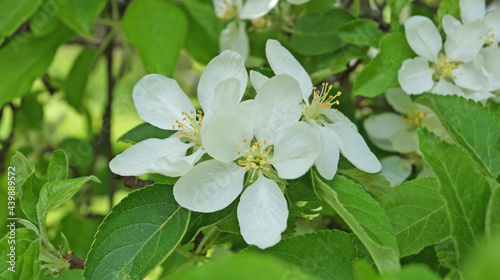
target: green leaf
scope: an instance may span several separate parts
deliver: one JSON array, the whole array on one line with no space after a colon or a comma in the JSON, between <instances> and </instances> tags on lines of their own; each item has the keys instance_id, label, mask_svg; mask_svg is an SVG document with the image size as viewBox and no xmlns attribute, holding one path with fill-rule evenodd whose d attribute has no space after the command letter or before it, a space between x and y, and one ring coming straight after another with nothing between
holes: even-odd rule
<instances>
[{"instance_id":1,"label":"green leaf","mask_svg":"<svg viewBox=\"0 0 500 280\"><path fill-rule=\"evenodd\" d=\"M30 28L35 36L39 37L44 36L52 32L56 28L59 21L56 15L56 8L52 2L48 1L42 3L36 12L30 19Z\"/></svg>"},{"instance_id":2,"label":"green leaf","mask_svg":"<svg viewBox=\"0 0 500 280\"><path fill-rule=\"evenodd\" d=\"M105 6L107 1L105 0L94 0L90 1L74 0L64 0L66 1L51 0L54 6L56 7L57 15L63 22L76 32L88 36L92 36L92 25L95 19L101 12Z\"/></svg>"},{"instance_id":3,"label":"green leaf","mask_svg":"<svg viewBox=\"0 0 500 280\"><path fill-rule=\"evenodd\" d=\"M442 18L447 14L452 16L459 20L460 16L460 12L459 1L453 0L442 0L437 11L438 21L441 26L442 22Z\"/></svg>"},{"instance_id":4,"label":"green leaf","mask_svg":"<svg viewBox=\"0 0 500 280\"><path fill-rule=\"evenodd\" d=\"M81 52L75 61L67 78L64 84L64 88L66 93L66 99L69 104L78 111L81 111L83 108L82 102L85 92L88 78L98 53L97 50L85 48Z\"/></svg>"},{"instance_id":5,"label":"green leaf","mask_svg":"<svg viewBox=\"0 0 500 280\"><path fill-rule=\"evenodd\" d=\"M219 54L219 45L218 47L219 35L223 28L222 22L215 14L213 6L207 3L192 1L186 1L184 2L186 9L189 23L188 28L189 40L185 40L185 47L188 52L192 56L198 61L204 64L208 64L211 59Z\"/></svg>"},{"instance_id":6,"label":"green leaf","mask_svg":"<svg viewBox=\"0 0 500 280\"><path fill-rule=\"evenodd\" d=\"M16 31L19 27L22 24L36 11L42 0L18 0L14 1L6 0L0 0L0 44L4 38L10 35Z\"/></svg>"},{"instance_id":7,"label":"green leaf","mask_svg":"<svg viewBox=\"0 0 500 280\"><path fill-rule=\"evenodd\" d=\"M498 275L500 264L500 235L496 235L495 237L487 242L483 243L480 249L477 253L469 259L463 273L463 279L498 279Z\"/></svg>"},{"instance_id":8,"label":"green leaf","mask_svg":"<svg viewBox=\"0 0 500 280\"><path fill-rule=\"evenodd\" d=\"M489 237L500 234L500 184L496 183L492 183L492 193L487 207L486 218L486 232Z\"/></svg>"},{"instance_id":9,"label":"green leaf","mask_svg":"<svg viewBox=\"0 0 500 280\"><path fill-rule=\"evenodd\" d=\"M28 94L23 98L22 102L22 106L19 111L15 115L15 119L16 127L39 130L41 130L43 119L44 114L42 105L37 99L37 94Z\"/></svg>"},{"instance_id":10,"label":"green leaf","mask_svg":"<svg viewBox=\"0 0 500 280\"><path fill-rule=\"evenodd\" d=\"M0 254L0 278L4 280L37 279L40 269L39 255L40 251L40 240L35 231L25 228L19 228L15 230L15 244L8 242L14 240L9 238L10 232L7 232L6 236L0 240L0 250L3 254ZM11 257L7 254L11 254L11 246L15 246L15 265L14 272L8 269L10 266L9 262Z\"/></svg>"},{"instance_id":11,"label":"green leaf","mask_svg":"<svg viewBox=\"0 0 500 280\"><path fill-rule=\"evenodd\" d=\"M45 225L45 217L48 211L57 207L68 200L79 190L82 185L88 181L93 181L99 183L101 182L97 177L93 176L89 176L72 179L62 180L50 182L45 183L42 188L39 195L39 200L37 206L37 214L40 224Z\"/></svg>"},{"instance_id":12,"label":"green leaf","mask_svg":"<svg viewBox=\"0 0 500 280\"><path fill-rule=\"evenodd\" d=\"M275 246L262 250L253 246L243 250L241 254L246 254L250 252L261 252L278 258L289 264L291 274L297 269L301 269L305 272L320 279L340 279L345 280L354 279L353 270L351 263L356 257L356 250L353 243L353 236L341 231L333 230L327 231L320 231L313 233L286 238L282 240Z\"/></svg>"},{"instance_id":13,"label":"green leaf","mask_svg":"<svg viewBox=\"0 0 500 280\"><path fill-rule=\"evenodd\" d=\"M189 222L190 212L177 204L174 198L171 186L163 184L155 184L133 192L118 204L100 225L86 263L84 273L85 279L142 279L146 276L170 254L180 243L186 231Z\"/></svg>"},{"instance_id":14,"label":"green leaf","mask_svg":"<svg viewBox=\"0 0 500 280\"><path fill-rule=\"evenodd\" d=\"M330 11L320 14L314 13L306 14L297 21L296 27L291 38L291 48L301 54L306 55L318 55L334 51L340 49L342 46L342 41L340 38L338 31L338 27L348 21L355 19L350 13L342 9L331 9Z\"/></svg>"},{"instance_id":15,"label":"green leaf","mask_svg":"<svg viewBox=\"0 0 500 280\"><path fill-rule=\"evenodd\" d=\"M185 245L192 241L201 230L210 226L217 224L222 221L231 216L235 209L236 203L233 204L219 211L211 213L207 213L193 212L190 219L187 230L182 240L181 245Z\"/></svg>"},{"instance_id":16,"label":"green leaf","mask_svg":"<svg viewBox=\"0 0 500 280\"><path fill-rule=\"evenodd\" d=\"M379 42L380 38L384 35L382 31L378 28L379 26L377 22L371 20L365 19L358 19L346 23L341 25L338 29L340 37L344 42L351 44L363 46L371 46L376 48L379 46Z\"/></svg>"},{"instance_id":17,"label":"green leaf","mask_svg":"<svg viewBox=\"0 0 500 280\"><path fill-rule=\"evenodd\" d=\"M494 179L498 177L500 173L500 118L494 115L480 103L457 96L443 96L432 94L426 94L415 101L427 106L433 110L454 140L469 152L473 159L483 168L484 172Z\"/></svg>"},{"instance_id":18,"label":"green leaf","mask_svg":"<svg viewBox=\"0 0 500 280\"><path fill-rule=\"evenodd\" d=\"M228 259L211 262L203 266L183 271L170 278L170 277L163 279L188 280L204 280L208 279L227 280L256 280L254 279L263 280L292 279L309 280L318 279L304 273L298 269L291 271L289 265L273 257L261 254L255 254L249 253L234 256Z\"/></svg>"},{"instance_id":19,"label":"green leaf","mask_svg":"<svg viewBox=\"0 0 500 280\"><path fill-rule=\"evenodd\" d=\"M394 229L395 234L398 241L401 257L416 254L427 246L434 244L449 235L449 227L448 218L444 202L439 193L438 181L434 178L422 178L407 182L392 189L379 199L379 203L385 211Z\"/></svg>"},{"instance_id":20,"label":"green leaf","mask_svg":"<svg viewBox=\"0 0 500 280\"><path fill-rule=\"evenodd\" d=\"M403 267L401 271L396 272L383 275L377 275L373 269L365 262L360 262L356 264L356 280L439 280L440 278L436 276L436 272L430 270L427 266L419 264L414 264L408 265Z\"/></svg>"},{"instance_id":21,"label":"green leaf","mask_svg":"<svg viewBox=\"0 0 500 280\"><path fill-rule=\"evenodd\" d=\"M356 168L351 169L339 169L337 172L355 181L364 187L372 194L377 198L381 196L387 192L391 187L390 182L380 173L368 173L363 171Z\"/></svg>"},{"instance_id":22,"label":"green leaf","mask_svg":"<svg viewBox=\"0 0 500 280\"><path fill-rule=\"evenodd\" d=\"M173 130L164 130L152 125L148 123L144 123L137 126L126 133L117 140L119 142L135 144L142 141L147 139L152 138L164 139L169 137L177 131Z\"/></svg>"},{"instance_id":23,"label":"green leaf","mask_svg":"<svg viewBox=\"0 0 500 280\"><path fill-rule=\"evenodd\" d=\"M122 21L122 27L126 37L137 50L148 73L158 73L169 77L175 69L180 52L182 48L187 31L187 20L183 11L172 3L166 1L154 0L148 0L146 1L136 1L131 3L128 7Z\"/></svg>"},{"instance_id":24,"label":"green leaf","mask_svg":"<svg viewBox=\"0 0 500 280\"><path fill-rule=\"evenodd\" d=\"M311 57L303 66L312 69L311 79L313 82L313 84L318 83L328 77L341 72L345 71L349 62L353 59L365 57L368 50L368 47L362 47L351 45L346 46L331 53L320 56Z\"/></svg>"},{"instance_id":25,"label":"green leaf","mask_svg":"<svg viewBox=\"0 0 500 280\"><path fill-rule=\"evenodd\" d=\"M384 273L398 270L400 266L399 262L397 241L388 218L382 209L373 198L358 185L342 176L336 175L332 181L323 181L317 174L313 174L313 181L314 188L318 196L330 205L349 226L356 236L359 238L370 254L380 272Z\"/></svg>"},{"instance_id":26,"label":"green leaf","mask_svg":"<svg viewBox=\"0 0 500 280\"><path fill-rule=\"evenodd\" d=\"M47 36L41 37L17 36L0 50L0 65L9 65L9 67L0 67L0 92L3 92L0 96L0 106L9 101L15 98L28 93L34 80L45 72L51 63L57 49L62 44L72 37L73 33L66 27L63 24L59 23L57 28Z\"/></svg>"},{"instance_id":27,"label":"green leaf","mask_svg":"<svg viewBox=\"0 0 500 280\"><path fill-rule=\"evenodd\" d=\"M389 6L391 10L391 29L394 31L398 31L400 26L399 25L399 18L400 14L405 6L410 2L413 0L388 0L387 3Z\"/></svg>"},{"instance_id":28,"label":"green leaf","mask_svg":"<svg viewBox=\"0 0 500 280\"><path fill-rule=\"evenodd\" d=\"M38 224L38 218L37 211L36 207L39 200L39 195L42 188L45 182L39 178L33 173L28 178L21 188L22 190L22 194L20 199L21 207L27 218L33 222Z\"/></svg>"},{"instance_id":29,"label":"green leaf","mask_svg":"<svg viewBox=\"0 0 500 280\"><path fill-rule=\"evenodd\" d=\"M472 159L464 149L457 145L443 141L425 128L419 128L418 132L419 144L424 160L439 180L441 194L445 202L451 226L451 236L453 237L457 251L457 257L459 265L463 264L465 258L473 252L477 250L478 240L483 236L485 228L485 219L486 209L491 191L491 186L492 182L478 171Z\"/></svg>"},{"instance_id":30,"label":"green leaf","mask_svg":"<svg viewBox=\"0 0 500 280\"><path fill-rule=\"evenodd\" d=\"M361 72L354 82L354 94L369 97L374 97L382 93L387 89L399 87L398 76L398 72L404 60L411 58L414 54L407 42L404 34L398 33L389 33L380 39L380 52Z\"/></svg>"},{"instance_id":31,"label":"green leaf","mask_svg":"<svg viewBox=\"0 0 500 280\"><path fill-rule=\"evenodd\" d=\"M64 151L62 150L57 150L55 151L54 151L50 161L49 164L47 172L47 181L50 182L67 179L68 173L68 160L66 155Z\"/></svg>"},{"instance_id":32,"label":"green leaf","mask_svg":"<svg viewBox=\"0 0 500 280\"><path fill-rule=\"evenodd\" d=\"M35 168L33 164L27 160L23 154L18 151L17 150L11 159L10 166L16 170L7 170L15 174L15 183L17 191L22 195L22 187L26 180L35 172Z\"/></svg>"}]
</instances>

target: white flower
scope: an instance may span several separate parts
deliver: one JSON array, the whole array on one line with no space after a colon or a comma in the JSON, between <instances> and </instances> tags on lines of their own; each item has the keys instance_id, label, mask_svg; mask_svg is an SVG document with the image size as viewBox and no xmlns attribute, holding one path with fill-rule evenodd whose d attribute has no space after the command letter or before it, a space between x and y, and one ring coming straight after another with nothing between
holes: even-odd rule
<instances>
[{"instance_id":1,"label":"white flower","mask_svg":"<svg viewBox=\"0 0 500 280\"><path fill-rule=\"evenodd\" d=\"M381 173L391 184L391 186L395 186L402 183L411 175L412 171L412 165L410 161L395 155L386 157L381 160L382 169Z\"/></svg>"},{"instance_id":2,"label":"white flower","mask_svg":"<svg viewBox=\"0 0 500 280\"><path fill-rule=\"evenodd\" d=\"M364 127L367 134L373 144L384 151L393 152L398 152L404 154L418 152L418 143L416 130L421 125L423 125L433 132L447 139L451 139L446 133L439 120L430 109L422 105L411 102L411 98L399 89L389 89L386 93L386 99L399 114L388 112L369 116L364 122Z\"/></svg>"},{"instance_id":3,"label":"white flower","mask_svg":"<svg viewBox=\"0 0 500 280\"><path fill-rule=\"evenodd\" d=\"M238 104L245 92L248 77L243 60L240 55L232 51L225 51L211 61L207 66L200 79L198 87L198 98L205 115L200 111L196 112L189 98L181 89L175 80L156 74L151 74L144 77L135 85L133 92L133 97L139 116L145 121L162 129L178 131L166 139L148 139L134 145L113 159L110 163L110 168L114 173L124 176L137 176L147 173L157 173L167 176L176 177L184 174L205 154L201 134L202 125L218 112L224 111Z\"/></svg>"},{"instance_id":4,"label":"white flower","mask_svg":"<svg viewBox=\"0 0 500 280\"><path fill-rule=\"evenodd\" d=\"M261 248L272 246L281 240L281 233L285 230L288 216L287 202L277 183L270 178L277 176L283 179L295 179L306 173L320 153L320 141L316 131L306 124L298 121L301 114L301 92L296 81L287 75L279 75L264 83L259 90L255 100L243 102L233 109L214 116L203 130L202 137L206 150L214 159L198 164L178 180L174 186L174 195L177 202L185 208L199 212L214 212L227 207L243 190L245 173L250 184L242 193L237 211L242 236L248 244L254 244Z\"/></svg>"},{"instance_id":5,"label":"white flower","mask_svg":"<svg viewBox=\"0 0 500 280\"><path fill-rule=\"evenodd\" d=\"M408 43L418 56L413 59L408 59L404 61L398 73L398 80L403 90L409 94L419 94L430 91L434 93L445 95L457 95L464 96L463 91L452 82L456 78L454 70L458 68L464 63L472 61L484 44L488 31L486 24L481 21L475 21L457 27L453 34L448 35L444 47L445 53L440 53L443 46L441 37L436 27L430 19L422 16L414 16L405 21L405 32Z\"/></svg>"},{"instance_id":6,"label":"white flower","mask_svg":"<svg viewBox=\"0 0 500 280\"><path fill-rule=\"evenodd\" d=\"M295 78L299 83L302 94L302 115L301 119L311 125L320 134L322 142L322 151L315 163L317 170L324 178L329 180L333 178L336 172L339 158L339 151L352 163L358 168L366 172L373 173L380 171L381 167L380 163L376 157L369 149L361 135L357 132L357 128L350 120L337 110L331 110L331 106L339 103L335 100L339 93L335 96L328 95L331 88L324 84L322 91L317 91L313 86L310 77L293 55L276 40L268 40L266 47L266 55L272 69L276 75L283 74L287 74ZM268 78L257 72L251 70L250 75L253 86L258 90ZM314 96L309 103L309 99L314 91Z\"/></svg>"}]
</instances>

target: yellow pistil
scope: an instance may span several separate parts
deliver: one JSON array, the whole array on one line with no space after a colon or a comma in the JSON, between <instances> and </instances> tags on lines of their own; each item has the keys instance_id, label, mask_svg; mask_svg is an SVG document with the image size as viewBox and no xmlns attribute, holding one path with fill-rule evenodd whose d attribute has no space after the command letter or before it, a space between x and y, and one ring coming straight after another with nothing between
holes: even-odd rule
<instances>
[{"instance_id":1,"label":"yellow pistil","mask_svg":"<svg viewBox=\"0 0 500 280\"><path fill-rule=\"evenodd\" d=\"M310 119L315 120L326 110L331 110L333 104L339 105L339 101L335 99L342 94L339 90L334 96L329 94L333 86L333 85L327 83L323 83L321 92L315 88L317 87L313 87L313 99L310 105L303 104L303 119L306 121ZM335 112L339 111L335 108Z\"/></svg>"},{"instance_id":2,"label":"yellow pistil","mask_svg":"<svg viewBox=\"0 0 500 280\"><path fill-rule=\"evenodd\" d=\"M489 30L489 34L486 39L485 44L489 46L492 46L495 41L496 37L495 39L495 36L493 32L492 33L493 27L490 27Z\"/></svg>"},{"instance_id":3,"label":"yellow pistil","mask_svg":"<svg viewBox=\"0 0 500 280\"><path fill-rule=\"evenodd\" d=\"M262 169L268 172L270 171L269 164L269 159L270 155L268 154L272 151L272 147L263 148L265 147L257 141L255 141L251 147L243 153L240 151L238 151L238 156L244 154L242 159L238 160L238 164L245 167L245 171L249 171L251 168L255 171ZM264 140L263 143L267 143L267 140ZM247 139L242 142L247 143Z\"/></svg>"},{"instance_id":4,"label":"yellow pistil","mask_svg":"<svg viewBox=\"0 0 500 280\"><path fill-rule=\"evenodd\" d=\"M193 110L189 114L183 111L182 114L183 115L182 122L177 120L177 127L179 130L176 136L179 137L183 137L188 138L196 144L201 146L202 142L200 132L204 115L203 117L202 111L197 111L197 115ZM171 128L175 128L174 124Z\"/></svg>"},{"instance_id":5,"label":"yellow pistil","mask_svg":"<svg viewBox=\"0 0 500 280\"><path fill-rule=\"evenodd\" d=\"M411 127L415 129L419 127L425 120L426 117L424 113L418 109L410 109L406 115L402 116L405 122Z\"/></svg>"},{"instance_id":6,"label":"yellow pistil","mask_svg":"<svg viewBox=\"0 0 500 280\"><path fill-rule=\"evenodd\" d=\"M439 57L438 62L435 66L435 70L437 74L441 77L445 78L450 77L456 80L456 76L453 75L453 71L463 65L457 60L453 60L446 55L445 54L445 58L440 58Z\"/></svg>"}]
</instances>

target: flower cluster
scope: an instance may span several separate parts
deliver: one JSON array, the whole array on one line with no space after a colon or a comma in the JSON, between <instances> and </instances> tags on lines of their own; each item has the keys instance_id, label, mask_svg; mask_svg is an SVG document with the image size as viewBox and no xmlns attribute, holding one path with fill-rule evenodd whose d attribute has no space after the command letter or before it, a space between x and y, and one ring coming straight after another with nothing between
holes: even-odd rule
<instances>
[{"instance_id":1,"label":"flower cluster","mask_svg":"<svg viewBox=\"0 0 500 280\"><path fill-rule=\"evenodd\" d=\"M147 75L136 84L133 95L139 116L144 120L160 128L177 131L167 139L148 139L131 147L110 162L112 172L122 175L139 175L147 173L157 173L178 178L173 190L176 201L182 206L193 211L209 213L224 209L240 196L237 212L241 233L246 242L264 248L274 245L281 239L281 234L287 227L288 205L279 184L285 180L298 178L305 174L313 165L325 179L332 179L336 173L340 152L359 169L373 173L381 170L380 162L370 150L352 122L334 107L339 104L336 98L340 93L330 94L332 87L323 83L321 90L314 87L307 73L293 56L278 41L268 40L266 48L266 54L270 65L276 76L269 78L251 70L250 77L257 94L254 99L241 101L247 86L247 74L242 56L233 51L224 51L209 63L202 75L198 87L198 98L203 111L196 111L188 98L174 80L158 75ZM212 159L199 161L206 152Z\"/></svg>"},{"instance_id":2,"label":"flower cluster","mask_svg":"<svg viewBox=\"0 0 500 280\"><path fill-rule=\"evenodd\" d=\"M443 95L457 95L478 101L483 101L495 96L492 92L500 90L500 53L498 42L500 35L500 10L496 10L486 14L484 1L470 0L460 0L460 6L462 22L449 15L444 15L442 24L446 37L443 48L442 38L437 28L430 19L422 16L414 16L405 21L405 32L408 43L418 56L415 58L404 61L398 75L399 82L403 90L409 94L420 94L424 92L430 92Z\"/></svg>"}]
</instances>

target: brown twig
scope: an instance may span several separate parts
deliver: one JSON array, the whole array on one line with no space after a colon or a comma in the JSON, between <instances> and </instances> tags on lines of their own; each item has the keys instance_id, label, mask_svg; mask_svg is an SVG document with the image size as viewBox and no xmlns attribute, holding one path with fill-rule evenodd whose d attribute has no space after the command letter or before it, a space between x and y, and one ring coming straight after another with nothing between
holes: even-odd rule
<instances>
[{"instance_id":1,"label":"brown twig","mask_svg":"<svg viewBox=\"0 0 500 280\"><path fill-rule=\"evenodd\" d=\"M129 188L134 190L146 187L146 186L151 185L155 183L155 181L151 180L143 180L138 178L134 176L124 176L116 175L118 176L114 178L121 181Z\"/></svg>"},{"instance_id":2,"label":"brown twig","mask_svg":"<svg viewBox=\"0 0 500 280\"><path fill-rule=\"evenodd\" d=\"M70 265L68 269L70 270L73 269L84 269L84 265L86 260L86 258L82 258L76 257L72 251L68 251L68 254L66 254L62 257L67 260L69 260L68 261Z\"/></svg>"}]
</instances>

